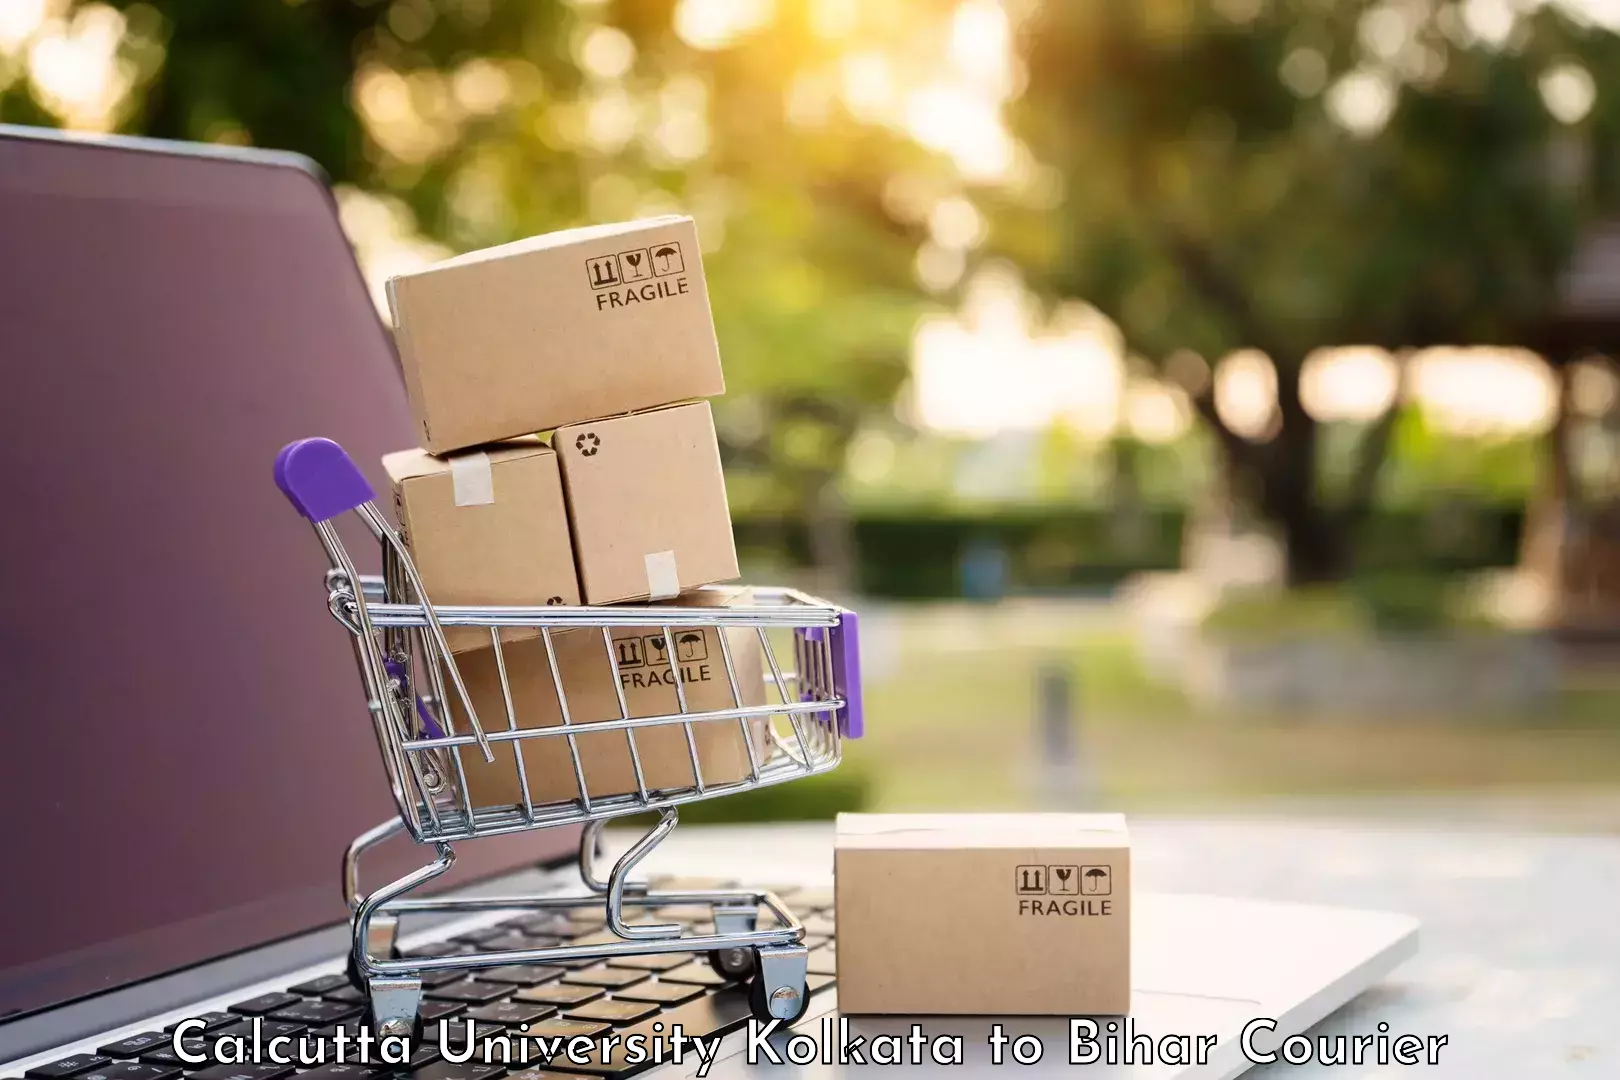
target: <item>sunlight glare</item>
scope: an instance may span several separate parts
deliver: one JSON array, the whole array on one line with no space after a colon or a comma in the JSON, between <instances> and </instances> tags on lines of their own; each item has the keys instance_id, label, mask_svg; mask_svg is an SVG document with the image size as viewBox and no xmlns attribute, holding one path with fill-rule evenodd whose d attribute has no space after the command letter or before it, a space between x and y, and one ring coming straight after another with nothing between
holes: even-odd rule
<instances>
[{"instance_id":1,"label":"sunlight glare","mask_svg":"<svg viewBox=\"0 0 1620 1080\"><path fill-rule=\"evenodd\" d=\"M809 11L809 24L816 35L827 40L839 40L850 36L860 22L860 0L812 0Z\"/></svg>"},{"instance_id":2,"label":"sunlight glare","mask_svg":"<svg viewBox=\"0 0 1620 1080\"><path fill-rule=\"evenodd\" d=\"M56 21L43 26L28 53L27 71L40 103L68 128L87 131L108 131L113 127L117 112L135 82L129 64L119 59L118 52L126 27L125 15L102 3L92 3L80 8L69 25Z\"/></svg>"},{"instance_id":3,"label":"sunlight glare","mask_svg":"<svg viewBox=\"0 0 1620 1080\"><path fill-rule=\"evenodd\" d=\"M869 123L881 123L890 120L898 97L890 61L882 52L864 51L847 55L841 65L842 95L851 115Z\"/></svg>"},{"instance_id":4,"label":"sunlight glare","mask_svg":"<svg viewBox=\"0 0 1620 1080\"><path fill-rule=\"evenodd\" d=\"M620 79L631 70L636 58L636 49L629 35L615 27L599 24L590 28L578 41L575 56L580 66L593 76L606 80Z\"/></svg>"},{"instance_id":5,"label":"sunlight glare","mask_svg":"<svg viewBox=\"0 0 1620 1080\"><path fill-rule=\"evenodd\" d=\"M981 438L1009 431L1040 431L1062 422L1090 437L1103 438L1117 427L1124 384L1124 366L1113 341L1091 324L1058 320L1046 326L1033 326L1030 300L1016 274L992 268L978 273L968 285L968 296L959 315L924 320L913 338L911 410L920 425L942 432Z\"/></svg>"},{"instance_id":6,"label":"sunlight glare","mask_svg":"<svg viewBox=\"0 0 1620 1080\"><path fill-rule=\"evenodd\" d=\"M1549 113L1562 124L1571 125L1578 123L1588 115L1595 101L1596 90L1593 78L1586 68L1576 63L1566 62L1554 66L1544 73L1538 82L1539 91Z\"/></svg>"},{"instance_id":7,"label":"sunlight glare","mask_svg":"<svg viewBox=\"0 0 1620 1080\"><path fill-rule=\"evenodd\" d=\"M1398 373L1394 359L1385 350L1373 348L1338 348L1319 350L1307 358L1301 372L1300 394L1304 408L1314 418L1323 422L1343 421L1368 422L1381 415L1393 401L1398 388Z\"/></svg>"},{"instance_id":8,"label":"sunlight glare","mask_svg":"<svg viewBox=\"0 0 1620 1080\"><path fill-rule=\"evenodd\" d=\"M1338 124L1353 134L1363 137L1371 137L1383 129L1394 109L1397 90L1386 73L1366 68L1361 68L1344 76L1329 90L1326 105L1329 113Z\"/></svg>"},{"instance_id":9,"label":"sunlight glare","mask_svg":"<svg viewBox=\"0 0 1620 1080\"><path fill-rule=\"evenodd\" d=\"M706 50L722 49L769 25L775 16L773 0L679 0L674 13L674 28L681 40L694 48Z\"/></svg>"},{"instance_id":10,"label":"sunlight glare","mask_svg":"<svg viewBox=\"0 0 1620 1080\"><path fill-rule=\"evenodd\" d=\"M971 84L999 98L1004 98L1010 91L1011 29L1006 11L997 0L966 0L957 7L952 19L949 43L949 58L954 66Z\"/></svg>"},{"instance_id":11,"label":"sunlight glare","mask_svg":"<svg viewBox=\"0 0 1620 1080\"><path fill-rule=\"evenodd\" d=\"M45 24L51 12L48 0L8 0L0 6L0 54L14 54L23 48Z\"/></svg>"},{"instance_id":12,"label":"sunlight glare","mask_svg":"<svg viewBox=\"0 0 1620 1080\"><path fill-rule=\"evenodd\" d=\"M997 181L1010 174L1015 155L1012 138L1002 122L997 102L960 85L936 82L914 92L907 101L906 126L913 137L924 146L948 155L966 178L978 181Z\"/></svg>"},{"instance_id":13,"label":"sunlight glare","mask_svg":"<svg viewBox=\"0 0 1620 1080\"><path fill-rule=\"evenodd\" d=\"M1413 359L1412 385L1414 393L1439 430L1460 434L1534 434L1545 430L1555 410L1557 390L1555 379L1543 361L1524 350L1480 348L1438 348L1426 350Z\"/></svg>"},{"instance_id":14,"label":"sunlight glare","mask_svg":"<svg viewBox=\"0 0 1620 1080\"><path fill-rule=\"evenodd\" d=\"M1217 365L1214 375L1214 391L1216 410L1222 421L1231 429L1246 438L1259 439L1272 427L1277 409L1277 379L1275 367L1265 354L1252 350L1245 350L1228 355Z\"/></svg>"}]
</instances>

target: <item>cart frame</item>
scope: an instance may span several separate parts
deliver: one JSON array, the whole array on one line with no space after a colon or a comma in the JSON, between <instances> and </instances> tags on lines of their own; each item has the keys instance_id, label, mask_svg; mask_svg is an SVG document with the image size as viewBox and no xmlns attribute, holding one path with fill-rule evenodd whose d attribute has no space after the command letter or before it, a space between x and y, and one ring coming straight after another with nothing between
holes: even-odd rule
<instances>
[{"instance_id":1,"label":"cart frame","mask_svg":"<svg viewBox=\"0 0 1620 1080\"><path fill-rule=\"evenodd\" d=\"M330 564L324 578L327 608L349 633L397 814L354 840L344 854L342 886L351 914L350 978L369 993L374 1029L384 1038L417 1032L424 972L598 960L653 953L707 953L716 972L737 980L749 974L752 1009L762 1019L796 1020L808 1006L805 930L795 915L768 889L653 891L631 876L640 862L676 827L680 805L809 776L838 766L844 738L863 734L856 614L791 589L756 589L753 605L737 607L444 606L432 604L401 537L378 509L372 489L343 449L328 439L305 439L287 445L276 459L275 479L291 503L312 524ZM583 824L578 856L583 893L450 899L408 897L452 868L457 841ZM527 911L559 913L589 907L601 909L612 940L433 956L397 956L398 921L403 915ZM632 715L614 647L614 629L651 628L660 636L677 710L654 716ZM618 717L583 719L572 717L554 635L599 632L618 704ZM514 704L504 631L537 631L561 722L540 726L521 725ZM498 674L504 728L484 723L445 637L446 626L486 629ZM693 709L672 631L703 628L718 644L731 704L719 708ZM432 862L368 893L361 888L360 861L369 849L401 833L435 849ZM634 788L593 795L579 745L581 735L601 737L622 731L634 776ZM650 787L636 734L663 729L683 732L691 784ZM701 724L734 726L748 775L707 781L695 728ZM479 799L462 757L469 752L493 765L499 753L514 763L520 802L489 805ZM612 819L651 811L659 818L601 877L595 865L602 827ZM577 787L574 798L535 799L526 764L537 753L566 754ZM333 521L351 510L381 547L383 574L362 576ZM739 679L731 638L751 631L758 644L776 700L761 702ZM712 906L713 932L688 934L680 923L636 920L626 913L679 905ZM791 633L794 667L779 663L772 637Z\"/></svg>"}]
</instances>

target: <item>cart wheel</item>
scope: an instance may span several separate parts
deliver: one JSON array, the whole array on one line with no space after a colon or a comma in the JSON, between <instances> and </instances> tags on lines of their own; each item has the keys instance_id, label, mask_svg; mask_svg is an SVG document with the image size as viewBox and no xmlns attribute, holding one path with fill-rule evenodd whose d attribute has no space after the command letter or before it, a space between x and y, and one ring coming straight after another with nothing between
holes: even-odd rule
<instances>
[{"instance_id":1,"label":"cart wheel","mask_svg":"<svg viewBox=\"0 0 1620 1080\"><path fill-rule=\"evenodd\" d=\"M408 1036L409 1046L415 1047L423 1044L426 1027L425 1020L419 1010L413 1019Z\"/></svg>"},{"instance_id":2,"label":"cart wheel","mask_svg":"<svg viewBox=\"0 0 1620 1080\"><path fill-rule=\"evenodd\" d=\"M756 957L754 951L748 948L728 948L711 951L708 955L709 962L713 970L724 978L735 981L740 980L750 975L756 968Z\"/></svg>"},{"instance_id":3,"label":"cart wheel","mask_svg":"<svg viewBox=\"0 0 1620 1080\"><path fill-rule=\"evenodd\" d=\"M783 1026L788 1026L802 1019L808 1010L810 999L807 985L798 987L798 1009L791 1017L777 1017L771 1012L770 997L763 976L757 973L749 982L749 998L752 1014L760 1020L767 1022L774 1019L780 1019ZM777 992L794 989L790 987L778 987Z\"/></svg>"}]
</instances>

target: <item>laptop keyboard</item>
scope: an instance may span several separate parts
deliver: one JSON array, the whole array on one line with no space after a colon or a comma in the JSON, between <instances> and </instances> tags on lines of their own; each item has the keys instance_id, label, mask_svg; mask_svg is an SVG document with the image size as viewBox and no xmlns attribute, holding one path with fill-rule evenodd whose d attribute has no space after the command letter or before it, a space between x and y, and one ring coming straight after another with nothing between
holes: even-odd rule
<instances>
[{"instance_id":1,"label":"laptop keyboard","mask_svg":"<svg viewBox=\"0 0 1620 1080\"><path fill-rule=\"evenodd\" d=\"M653 1063L633 1065L600 1058L582 1067L564 1056L550 1061L450 1063L440 1056L438 1021L453 1020L449 1036L456 1045L465 1035L465 1020L473 1020L475 1045L486 1035L522 1033L539 1038L643 1034L652 1041L678 1024L689 1037L724 1034L742 1027L751 1016L746 983L730 981L713 971L704 954L668 953L549 965L512 965L475 972L439 971L424 973L423 1034L408 1065L331 1063L309 1069L271 1064L187 1065L172 1049L170 1031L146 1031L26 1071L33 1080L314 1080L555 1080L566 1074L617 1078L655 1067ZM292 1036L291 1054L296 1056L300 1036L333 1039L340 1027L357 1034L367 1013L365 994L334 973L238 1002L224 1011L199 1014L208 1027L186 1047L191 1054L210 1054L218 1036L240 1034L251 1040L253 1019L258 1018L264 1043L277 1034ZM605 912L593 907L560 914L526 914L477 931L405 950L407 956L541 947L618 940L603 928ZM774 890L805 924L809 958L808 990L812 996L835 984L832 891L783 887ZM714 932L709 908L685 905L653 910L654 921L678 921L696 933Z\"/></svg>"}]
</instances>

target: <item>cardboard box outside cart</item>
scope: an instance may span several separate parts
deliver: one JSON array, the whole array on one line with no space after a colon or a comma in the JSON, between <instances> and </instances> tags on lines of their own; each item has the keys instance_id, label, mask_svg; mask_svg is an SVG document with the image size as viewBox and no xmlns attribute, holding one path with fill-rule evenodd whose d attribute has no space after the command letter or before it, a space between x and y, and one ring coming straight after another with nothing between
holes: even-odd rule
<instances>
[{"instance_id":1,"label":"cardboard box outside cart","mask_svg":"<svg viewBox=\"0 0 1620 1080\"><path fill-rule=\"evenodd\" d=\"M563 424L724 393L724 384L694 224L690 218L674 215L548 234L465 254L389 280L387 289L408 395L424 447L437 454L554 428Z\"/></svg>"},{"instance_id":2,"label":"cardboard box outside cart","mask_svg":"<svg viewBox=\"0 0 1620 1080\"><path fill-rule=\"evenodd\" d=\"M739 572L723 474L709 403L696 402L559 428L553 436L562 467L582 593L587 605L667 598L701 585L735 579Z\"/></svg>"},{"instance_id":3,"label":"cardboard box outside cart","mask_svg":"<svg viewBox=\"0 0 1620 1080\"><path fill-rule=\"evenodd\" d=\"M559 469L555 453L537 438L492 446L485 450L444 459L414 449L386 455L382 461L393 488L396 516L430 600L436 604L535 606L580 603ZM454 652L490 645L488 631L476 627L447 627L446 638ZM513 641L539 636L535 628L506 628L502 640Z\"/></svg>"},{"instance_id":4,"label":"cardboard box outside cart","mask_svg":"<svg viewBox=\"0 0 1620 1080\"><path fill-rule=\"evenodd\" d=\"M621 718L621 712L601 631L594 629L553 632L552 642L573 726ZM611 632L626 705L632 717L671 715L680 711L667 645L660 627L623 627ZM716 628L670 627L689 712L736 708ZM520 728L559 727L561 715L543 639L503 647L514 715ZM589 794L594 798L637 791L636 780L625 732L616 731L575 735ZM736 782L751 776L747 741L737 719L698 722L691 726L705 785ZM639 727L634 738L648 789L692 786L694 782L684 725ZM522 741L522 756L531 798L536 804L576 799L580 793L565 738L560 735ZM496 743L495 762L485 763L476 748L462 750L463 765L474 806L501 806L522 802L513 743ZM507 728L507 717L493 647L457 656L457 663L486 733ZM725 631L743 707L766 704L763 655L755 629L738 627ZM745 606L753 602L751 589L737 587L691 592L666 606ZM757 762L763 762L769 737L767 722L756 718L749 725Z\"/></svg>"},{"instance_id":5,"label":"cardboard box outside cart","mask_svg":"<svg viewBox=\"0 0 1620 1080\"><path fill-rule=\"evenodd\" d=\"M1032 814L839 814L836 827L835 882L839 1008L851 1014L1106 1015L1127 1013L1130 1000L1130 878L1128 833L1122 815Z\"/></svg>"}]
</instances>

